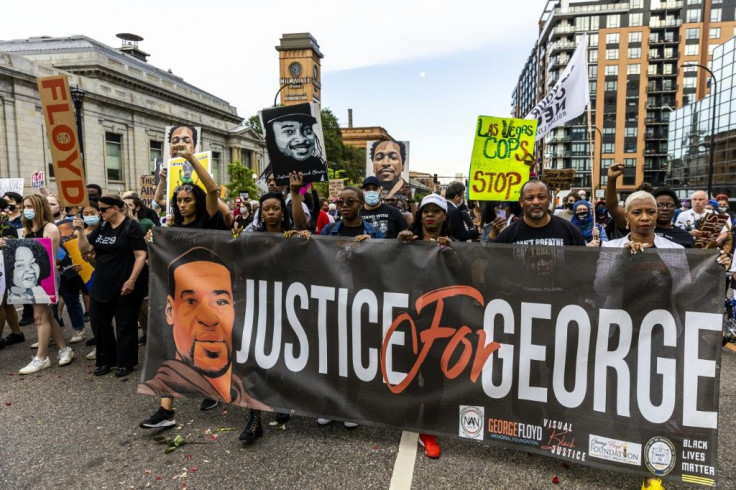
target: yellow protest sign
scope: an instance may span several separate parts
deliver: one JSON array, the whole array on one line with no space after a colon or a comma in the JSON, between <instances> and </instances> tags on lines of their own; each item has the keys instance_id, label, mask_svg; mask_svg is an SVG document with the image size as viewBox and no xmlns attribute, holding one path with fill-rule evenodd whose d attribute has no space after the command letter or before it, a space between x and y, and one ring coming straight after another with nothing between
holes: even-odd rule
<instances>
[{"instance_id":1,"label":"yellow protest sign","mask_svg":"<svg viewBox=\"0 0 736 490\"><path fill-rule=\"evenodd\" d=\"M170 159L168 163L167 184L167 207L170 207L173 196L176 188L182 185L189 184L196 185L206 192L206 190L198 177L191 164L185 158L179 157ZM211 160L211 152L194 153L194 157L198 160L205 170L211 174L210 164Z\"/></svg>"},{"instance_id":2,"label":"yellow protest sign","mask_svg":"<svg viewBox=\"0 0 736 490\"><path fill-rule=\"evenodd\" d=\"M533 120L479 116L477 124L471 160L469 180L469 196L471 200L512 201L519 199L521 186L528 181L533 158L537 121Z\"/></svg>"},{"instance_id":3,"label":"yellow protest sign","mask_svg":"<svg viewBox=\"0 0 736 490\"><path fill-rule=\"evenodd\" d=\"M70 257L74 265L79 265L83 268L78 273L81 277L84 283L88 283L94 272L94 268L88 261L83 258L79 248L78 238L73 238L64 242L63 245Z\"/></svg>"}]
</instances>

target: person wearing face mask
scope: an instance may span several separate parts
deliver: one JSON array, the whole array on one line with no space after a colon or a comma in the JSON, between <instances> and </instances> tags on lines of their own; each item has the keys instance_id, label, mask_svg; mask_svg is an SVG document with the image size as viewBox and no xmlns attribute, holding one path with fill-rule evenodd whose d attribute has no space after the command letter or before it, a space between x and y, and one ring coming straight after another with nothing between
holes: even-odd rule
<instances>
[{"instance_id":1,"label":"person wearing face mask","mask_svg":"<svg viewBox=\"0 0 736 490\"><path fill-rule=\"evenodd\" d=\"M23 199L20 194L13 192L7 192L3 197L7 203L8 217L8 225L15 230L19 230L23 228L21 217L22 215L21 210L22 206L21 205ZM19 236L16 231L16 237Z\"/></svg>"},{"instance_id":2,"label":"person wearing face mask","mask_svg":"<svg viewBox=\"0 0 736 490\"><path fill-rule=\"evenodd\" d=\"M554 215L560 217L569 221L571 221L574 213L574 209L576 202L580 200L580 196L575 192L570 192L564 199L563 204L563 208L554 210Z\"/></svg>"},{"instance_id":3,"label":"person wearing face mask","mask_svg":"<svg viewBox=\"0 0 736 490\"><path fill-rule=\"evenodd\" d=\"M605 231L601 224L594 222L593 212L593 208L591 203L585 200L580 200L575 202L574 213L571 219L571 223L579 229L588 246L600 247L601 242L609 241Z\"/></svg>"},{"instance_id":4,"label":"person wearing face mask","mask_svg":"<svg viewBox=\"0 0 736 490\"><path fill-rule=\"evenodd\" d=\"M378 178L374 176L370 176L365 178L362 184L362 189L364 193L364 203L360 210L360 217L370 223L374 229L379 230L382 234L384 238L396 238L398 234L408 228L407 222L399 210L395 207L381 202L380 194L382 189L381 184Z\"/></svg>"},{"instance_id":5,"label":"person wearing face mask","mask_svg":"<svg viewBox=\"0 0 736 490\"><path fill-rule=\"evenodd\" d=\"M238 203L236 198L236 202L237 208L233 211L237 212L233 224L233 228L238 229L243 229L253 222L253 215L251 211L251 207L250 203L246 201L242 201Z\"/></svg>"}]
</instances>

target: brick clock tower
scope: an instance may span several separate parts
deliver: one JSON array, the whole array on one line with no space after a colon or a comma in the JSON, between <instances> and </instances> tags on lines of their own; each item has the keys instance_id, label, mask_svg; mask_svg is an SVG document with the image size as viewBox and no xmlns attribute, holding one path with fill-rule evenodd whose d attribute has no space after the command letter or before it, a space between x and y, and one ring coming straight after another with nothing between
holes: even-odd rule
<instances>
[{"instance_id":1,"label":"brick clock tower","mask_svg":"<svg viewBox=\"0 0 736 490\"><path fill-rule=\"evenodd\" d=\"M314 101L321 105L321 66L320 61L323 56L315 39L308 33L295 33L293 34L283 34L279 45L275 47L279 54L280 87L289 84L280 91L281 104L285 106Z\"/></svg>"}]
</instances>

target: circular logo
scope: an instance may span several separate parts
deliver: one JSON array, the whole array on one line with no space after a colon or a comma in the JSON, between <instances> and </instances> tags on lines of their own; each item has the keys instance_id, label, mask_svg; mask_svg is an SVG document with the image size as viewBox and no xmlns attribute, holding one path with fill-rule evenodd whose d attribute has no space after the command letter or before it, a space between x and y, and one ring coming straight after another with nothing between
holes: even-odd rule
<instances>
[{"instance_id":1,"label":"circular logo","mask_svg":"<svg viewBox=\"0 0 736 490\"><path fill-rule=\"evenodd\" d=\"M460 416L462 433L463 431L465 437L476 438L480 438L483 430L483 422L484 416L483 412L479 407L469 406L465 406L461 408Z\"/></svg>"},{"instance_id":2,"label":"circular logo","mask_svg":"<svg viewBox=\"0 0 736 490\"><path fill-rule=\"evenodd\" d=\"M70 142L71 140L71 136L69 133L63 132L59 132L61 133L58 133L56 138L58 143L62 144L66 144Z\"/></svg>"},{"instance_id":3,"label":"circular logo","mask_svg":"<svg viewBox=\"0 0 736 490\"><path fill-rule=\"evenodd\" d=\"M300 63L296 62L293 62L289 65L288 70L292 77L298 77L301 75L302 71L302 67Z\"/></svg>"},{"instance_id":4,"label":"circular logo","mask_svg":"<svg viewBox=\"0 0 736 490\"><path fill-rule=\"evenodd\" d=\"M657 436L650 439L645 446L644 459L646 465L650 472L656 475L661 476L666 475L671 472L675 465L676 461L675 445L669 440L661 436Z\"/></svg>"}]
</instances>

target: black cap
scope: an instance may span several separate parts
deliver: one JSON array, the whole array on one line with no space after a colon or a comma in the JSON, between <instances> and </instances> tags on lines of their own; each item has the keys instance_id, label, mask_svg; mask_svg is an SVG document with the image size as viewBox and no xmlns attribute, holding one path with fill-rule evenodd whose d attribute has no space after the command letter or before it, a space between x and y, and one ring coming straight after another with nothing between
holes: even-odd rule
<instances>
[{"instance_id":1,"label":"black cap","mask_svg":"<svg viewBox=\"0 0 736 490\"><path fill-rule=\"evenodd\" d=\"M367 176L363 181L361 188L365 188L368 185L374 185L378 187L382 187L381 186L380 182L377 177L373 176Z\"/></svg>"},{"instance_id":2,"label":"black cap","mask_svg":"<svg viewBox=\"0 0 736 490\"><path fill-rule=\"evenodd\" d=\"M317 121L311 112L311 107L309 103L301 104L268 109L263 109L263 119L266 120L266 124L270 124L279 121L297 121L309 124L315 124Z\"/></svg>"}]
</instances>

